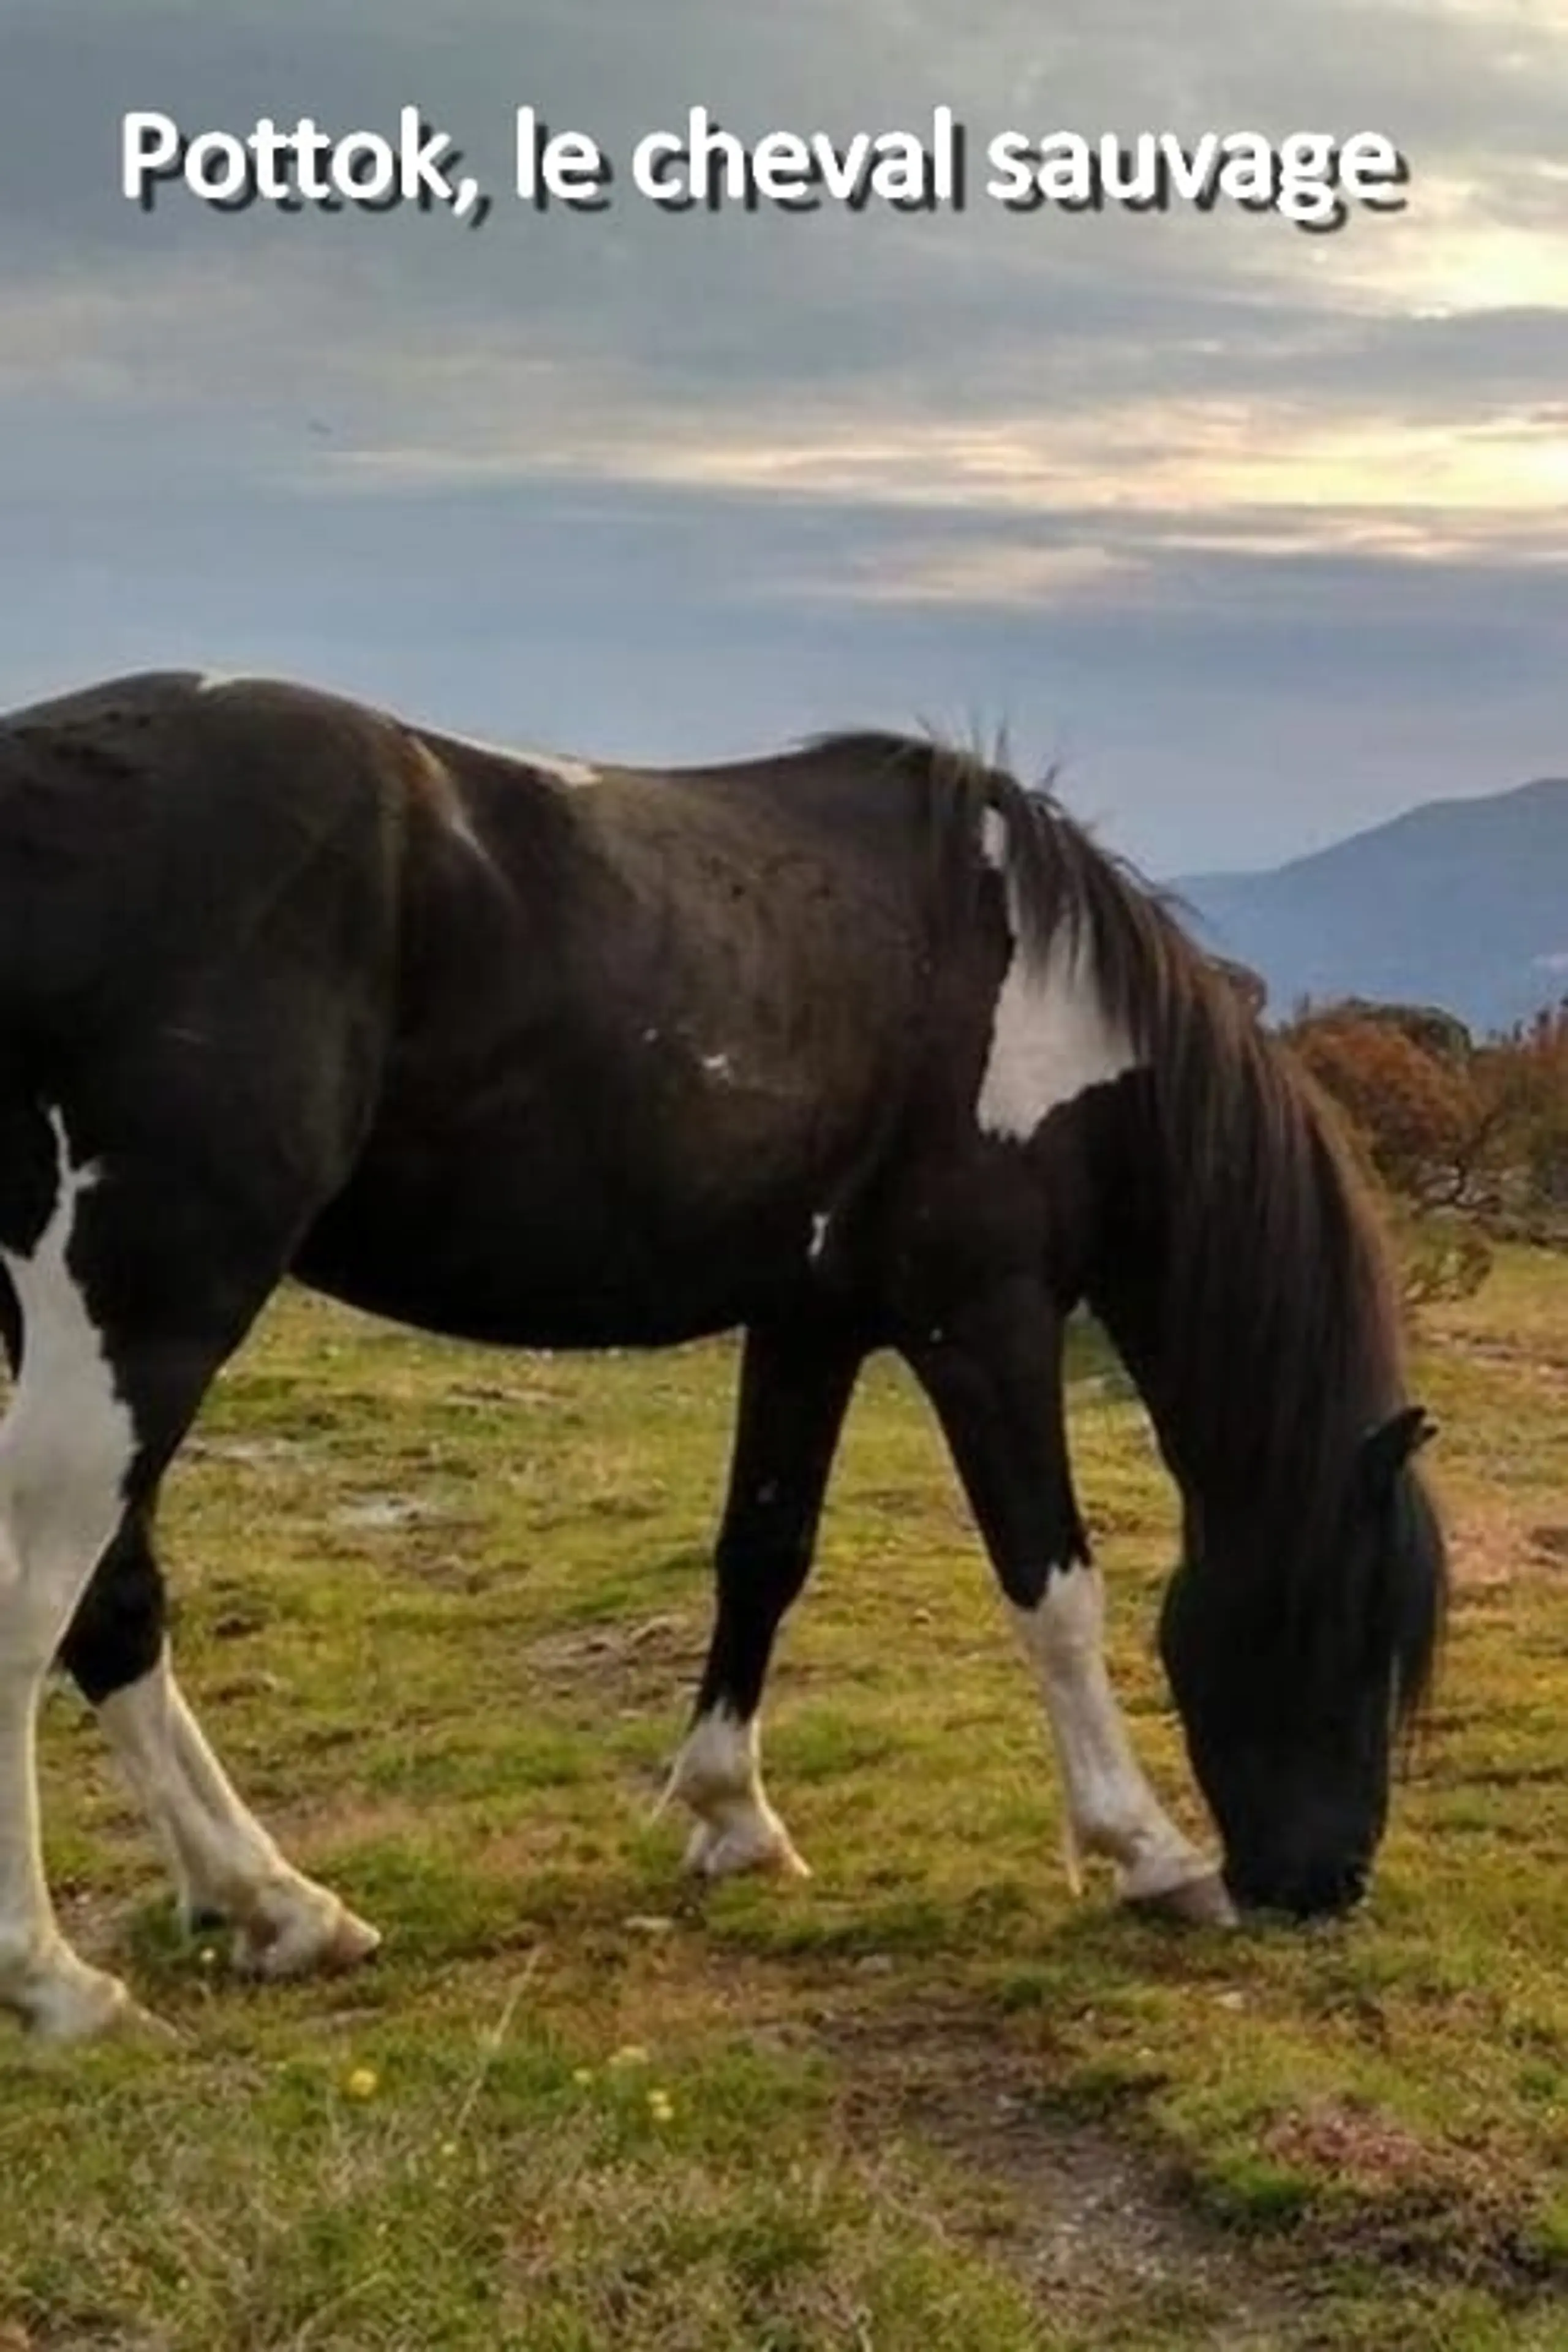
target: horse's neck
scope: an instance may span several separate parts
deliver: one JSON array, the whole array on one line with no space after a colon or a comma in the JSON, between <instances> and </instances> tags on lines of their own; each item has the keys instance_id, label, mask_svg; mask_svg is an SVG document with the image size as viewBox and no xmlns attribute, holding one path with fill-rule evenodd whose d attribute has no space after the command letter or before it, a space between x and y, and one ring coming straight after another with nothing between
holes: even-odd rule
<instances>
[{"instance_id":1,"label":"horse's neck","mask_svg":"<svg viewBox=\"0 0 1568 2352\"><path fill-rule=\"evenodd\" d=\"M1164 1461L1189 1509L1201 1513L1232 1469L1238 1434L1267 1414L1268 1399L1247 1392L1254 1373L1246 1349L1228 1344L1226 1335L1247 1313L1246 1242L1215 1197L1193 1177L1202 1141L1156 1113L1150 1091L1132 1084L1119 1116L1104 1123L1093 1154L1089 1189L1098 1204L1084 1286L1088 1305L1107 1332L1149 1415ZM1194 1288L1181 1279L1199 1256L1213 1269L1213 1280L1203 1285L1204 1309L1194 1312Z\"/></svg>"},{"instance_id":2,"label":"horse's neck","mask_svg":"<svg viewBox=\"0 0 1568 2352\"><path fill-rule=\"evenodd\" d=\"M1091 1205L1089 1224L1090 1241L1081 1271L1085 1301L1110 1338L1153 1422L1163 1450L1181 1453L1180 1387L1168 1343L1169 1246L1166 1231L1170 1179L1166 1141L1142 1090L1133 1084L1114 1116L1103 1122L1090 1149L1083 1193Z\"/></svg>"}]
</instances>

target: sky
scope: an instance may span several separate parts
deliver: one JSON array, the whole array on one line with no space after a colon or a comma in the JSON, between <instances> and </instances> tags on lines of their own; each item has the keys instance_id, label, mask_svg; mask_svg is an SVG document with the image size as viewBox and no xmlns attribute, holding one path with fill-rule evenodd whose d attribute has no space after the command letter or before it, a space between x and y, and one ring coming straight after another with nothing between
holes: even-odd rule
<instances>
[{"instance_id":1,"label":"sky","mask_svg":"<svg viewBox=\"0 0 1568 2352\"><path fill-rule=\"evenodd\" d=\"M1101 0L1094 9L1008 0L798 0L766 11L698 0L279 0L243 13L193 0L0 0L0 701L13 704L131 667L187 666L296 676L489 738L646 762L744 754L836 724L895 724L1005 740L1026 773L1057 763L1064 799L1155 875L1271 864L1427 799L1500 790L1568 764L1568 0ZM515 108L592 135L615 160L700 102L735 132L925 130L946 104L981 146L994 131L1381 131L1406 158L1405 206L1310 235L1271 213L958 210L666 213L618 183L602 210L537 212L510 196ZM120 193L121 116L161 109L190 134L310 114L333 131L393 130L405 104L452 134L496 202L479 227L440 211L216 210L174 188L146 212Z\"/></svg>"}]
</instances>

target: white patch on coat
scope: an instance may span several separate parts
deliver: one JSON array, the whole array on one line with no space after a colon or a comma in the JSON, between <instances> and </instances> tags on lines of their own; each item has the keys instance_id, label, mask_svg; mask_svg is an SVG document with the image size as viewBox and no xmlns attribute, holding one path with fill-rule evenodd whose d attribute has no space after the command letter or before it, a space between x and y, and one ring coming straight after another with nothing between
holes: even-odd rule
<instances>
[{"instance_id":1,"label":"white patch on coat","mask_svg":"<svg viewBox=\"0 0 1568 2352\"><path fill-rule=\"evenodd\" d=\"M699 1819L685 1856L688 1870L711 1878L750 1870L772 1869L796 1875L809 1874L783 1822L767 1800L761 1778L759 1730L756 1717L745 1720L723 1702L699 1717L680 1748L659 1808L676 1798L686 1803Z\"/></svg>"},{"instance_id":2,"label":"white patch on coat","mask_svg":"<svg viewBox=\"0 0 1568 2352\"><path fill-rule=\"evenodd\" d=\"M976 1121L982 1131L1007 1140L1027 1141L1051 1112L1138 1066L1138 1057L1124 1027L1110 1017L1098 986L1087 931L1063 922L1042 960L1029 951L1007 863L1007 831L1000 812L988 808L982 821L982 854L995 869L1008 875L1008 903L1015 946L994 1009L992 1039L976 1103Z\"/></svg>"},{"instance_id":3,"label":"white patch on coat","mask_svg":"<svg viewBox=\"0 0 1568 2352\"><path fill-rule=\"evenodd\" d=\"M165 1651L150 1673L103 1700L97 1712L123 1772L167 1855L186 1921L209 1909L236 1923L237 1964L252 1972L272 1976L300 1973L315 1965L340 1965L367 1956L379 1940L374 1931L348 1913L337 1897L294 1869L238 1797L207 1743L174 1676Z\"/></svg>"},{"instance_id":4,"label":"white patch on coat","mask_svg":"<svg viewBox=\"0 0 1568 2352\"><path fill-rule=\"evenodd\" d=\"M811 1236L808 1250L808 1256L813 1265L820 1262L826 1248L831 1222L831 1211L824 1210L815 1213L811 1220Z\"/></svg>"},{"instance_id":5,"label":"white patch on coat","mask_svg":"<svg viewBox=\"0 0 1568 2352\"><path fill-rule=\"evenodd\" d=\"M724 1051L701 1056L701 1067L707 1075L727 1081L732 1075L732 1066L730 1055Z\"/></svg>"},{"instance_id":6,"label":"white patch on coat","mask_svg":"<svg viewBox=\"0 0 1568 2352\"><path fill-rule=\"evenodd\" d=\"M1212 1867L1167 1817L1138 1764L1105 1664L1103 1589L1098 1570L1080 1563L1051 1570L1038 1606L1012 1608L1015 1623L1038 1678L1064 1786L1068 1877L1076 1893L1080 1885L1080 1857L1088 1853L1108 1857L1116 1865L1122 1893L1131 1898L1150 1897L1208 1875Z\"/></svg>"},{"instance_id":7,"label":"white patch on coat","mask_svg":"<svg viewBox=\"0 0 1568 2352\"><path fill-rule=\"evenodd\" d=\"M43 2034L63 2038L95 2030L127 2004L122 1986L76 1958L56 1925L41 1860L34 1731L44 1679L98 1559L117 1530L136 1445L135 1428L84 1293L68 1263L79 1198L100 1179L99 1166L74 1164L62 1117L49 1112L57 1150L58 1189L51 1214L31 1251L0 1250L22 1319L23 1368L0 1432L0 1998Z\"/></svg>"},{"instance_id":8,"label":"white patch on coat","mask_svg":"<svg viewBox=\"0 0 1568 2352\"><path fill-rule=\"evenodd\" d=\"M532 749L501 745L471 737L451 735L447 739L475 751L523 765L570 789L589 786L600 781L600 771L589 761Z\"/></svg>"},{"instance_id":9,"label":"white patch on coat","mask_svg":"<svg viewBox=\"0 0 1568 2352\"><path fill-rule=\"evenodd\" d=\"M61 1114L48 1113L56 1141L58 1187L51 1216L28 1255L0 1248L22 1320L24 1370L0 1434L0 1525L8 1542L3 1579L7 1600L22 1586L36 1593L44 1614L53 1606L51 1587L81 1574L83 1553L89 1573L118 1525L123 1500L123 1483L135 1452L134 1426L83 1293L68 1264L79 1198L101 1180L100 1164L74 1165Z\"/></svg>"}]
</instances>

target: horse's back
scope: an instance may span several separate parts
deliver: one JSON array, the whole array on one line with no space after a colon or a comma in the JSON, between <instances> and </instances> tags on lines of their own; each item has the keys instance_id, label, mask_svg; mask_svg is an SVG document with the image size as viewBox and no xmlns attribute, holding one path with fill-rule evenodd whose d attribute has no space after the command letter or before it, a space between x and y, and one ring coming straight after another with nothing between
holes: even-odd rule
<instances>
[{"instance_id":1,"label":"horse's back","mask_svg":"<svg viewBox=\"0 0 1568 2352\"><path fill-rule=\"evenodd\" d=\"M898 1142L922 1066L963 1093L968 1056L932 1019L928 817L916 764L850 744L722 767L658 772L512 756L419 729L352 701L287 684L160 673L114 681L0 719L0 1065L26 1063L27 1099L64 1101L112 1150L201 1173L256 1166L320 1202L295 1259L305 1277L404 1319L549 1345L667 1338L752 1318L780 1288L819 1279L817 1238L866 1211Z\"/></svg>"},{"instance_id":2,"label":"horse's back","mask_svg":"<svg viewBox=\"0 0 1568 2352\"><path fill-rule=\"evenodd\" d=\"M356 1175L302 1253L306 1276L404 1318L543 1345L677 1338L750 1318L778 1288L802 1278L817 1219L869 1175L899 1112L920 1012L921 939L908 863L882 854L845 822L854 795L813 780L799 793L785 762L687 771L605 767L572 778L421 731L455 789L455 823L438 861L409 883L423 942L420 987ZM499 877L494 908L479 904L475 857ZM450 845L456 829L470 847L468 867Z\"/></svg>"}]
</instances>

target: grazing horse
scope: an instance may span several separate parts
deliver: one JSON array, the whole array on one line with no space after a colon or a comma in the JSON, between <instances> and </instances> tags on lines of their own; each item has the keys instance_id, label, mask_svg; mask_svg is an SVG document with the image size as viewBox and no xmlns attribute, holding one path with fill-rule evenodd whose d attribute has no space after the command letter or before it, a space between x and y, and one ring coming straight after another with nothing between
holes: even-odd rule
<instances>
[{"instance_id":1,"label":"grazing horse","mask_svg":"<svg viewBox=\"0 0 1568 2352\"><path fill-rule=\"evenodd\" d=\"M689 1863L703 1874L799 1864L759 1772L758 1714L776 1628L804 1583L843 1415L868 1353L898 1350L931 1400L1043 1693L1076 1849L1113 1862L1124 1898L1204 1916L1253 1905L1335 1913L1360 1895L1384 1825L1392 1757L1429 1683L1446 1582L1441 1532L1413 1459L1426 1426L1405 1395L1378 1230L1309 1085L1161 904L1045 797L983 762L919 739L849 733L742 764L656 772L497 751L299 686L168 673L121 679L0 718L0 1255L13 1393L0 1434L0 2000L47 2036L88 2034L128 2010L125 1988L74 1954L56 1923L40 1861L34 1733L41 1685L58 1659L87 1696L167 1853L184 1909L232 1922L238 1962L266 1975L350 1962L376 1935L289 1864L233 1790L174 1677L153 1528L159 1486L215 1375L285 1276L422 1329L532 1349L653 1348L739 1327L746 1335L710 1650L669 1789L696 1816ZM1223 1839L1223 1874L1171 1822L1136 1762L1102 1655L1102 1597L1072 1488L1064 1426L1063 1324L1087 1300L1135 1380L1184 1501L1184 1550L1162 1613L1162 1650L1194 1770Z\"/></svg>"}]
</instances>

